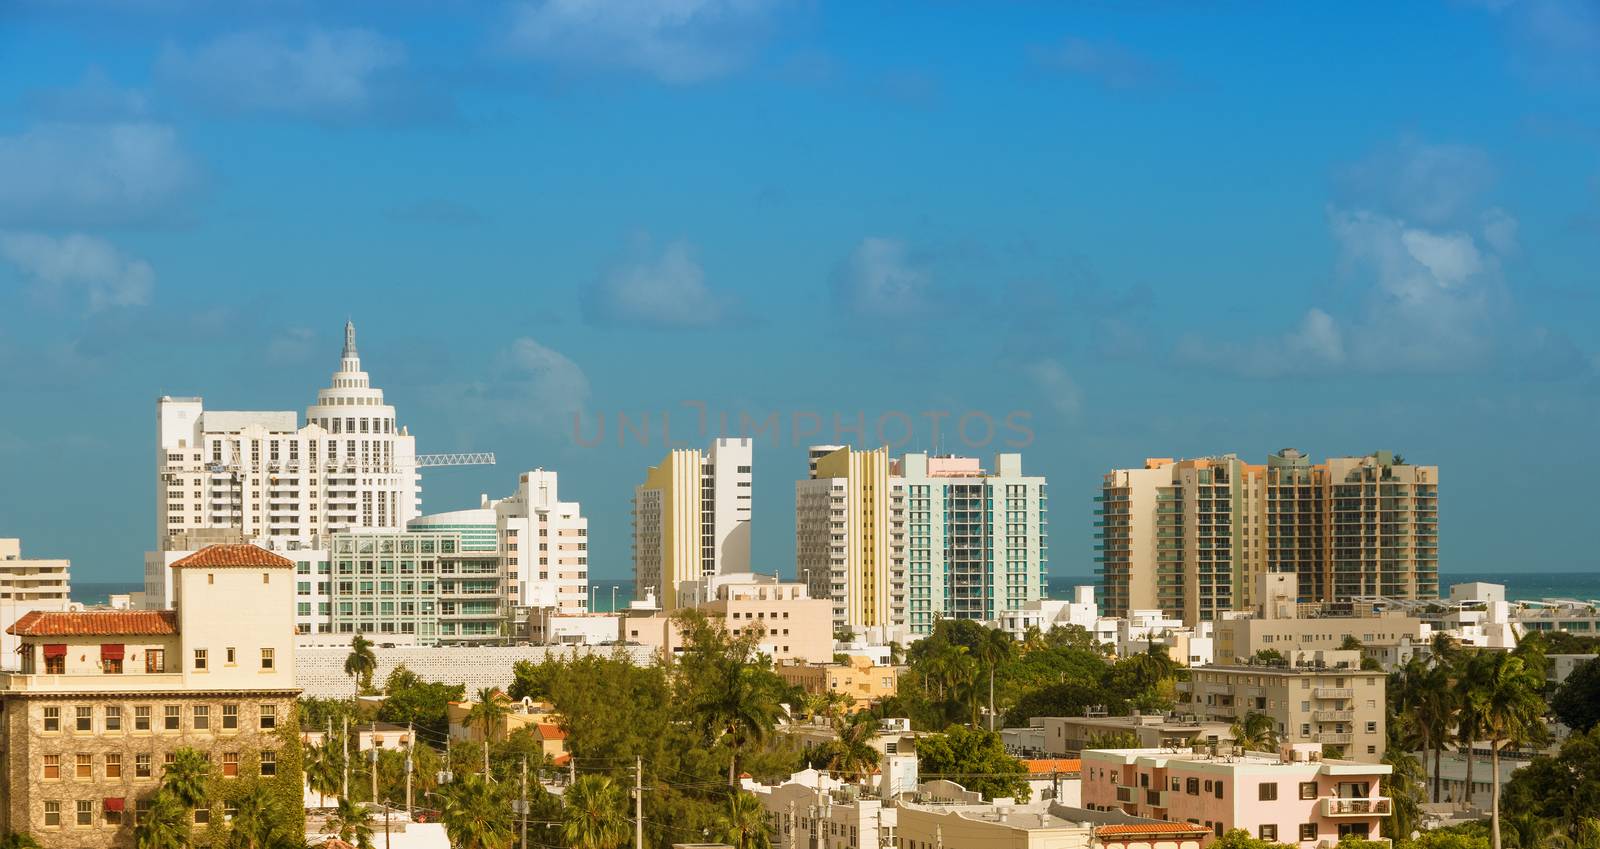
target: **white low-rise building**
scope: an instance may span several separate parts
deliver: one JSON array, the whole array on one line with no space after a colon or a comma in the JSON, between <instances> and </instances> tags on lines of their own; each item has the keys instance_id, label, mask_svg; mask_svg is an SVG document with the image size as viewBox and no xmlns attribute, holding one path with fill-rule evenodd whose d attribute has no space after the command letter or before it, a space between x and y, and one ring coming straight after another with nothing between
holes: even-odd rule
<instances>
[{"instance_id":1,"label":"white low-rise building","mask_svg":"<svg viewBox=\"0 0 1600 849\"><path fill-rule=\"evenodd\" d=\"M34 611L66 611L70 603L70 561L63 559L41 559L23 558L20 538L0 538L0 669L17 670L19 661L17 650L20 645L19 637L3 632L24 615Z\"/></svg>"}]
</instances>

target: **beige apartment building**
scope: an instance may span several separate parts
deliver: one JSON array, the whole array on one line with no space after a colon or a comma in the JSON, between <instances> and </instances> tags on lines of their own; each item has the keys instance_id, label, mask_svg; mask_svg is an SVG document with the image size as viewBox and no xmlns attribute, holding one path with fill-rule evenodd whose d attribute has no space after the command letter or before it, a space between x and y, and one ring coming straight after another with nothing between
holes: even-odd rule
<instances>
[{"instance_id":1,"label":"beige apartment building","mask_svg":"<svg viewBox=\"0 0 1600 849\"><path fill-rule=\"evenodd\" d=\"M833 657L832 603L825 599L810 598L803 584L778 581L770 576L744 575L710 581L694 592L710 587L714 597L695 606L703 614L722 623L729 633L736 637L756 637L759 651L769 656L775 664L792 663L827 663ZM625 610L620 625L622 642L647 646L670 656L682 650L682 635L672 612L656 610L642 616Z\"/></svg>"},{"instance_id":2,"label":"beige apartment building","mask_svg":"<svg viewBox=\"0 0 1600 849\"><path fill-rule=\"evenodd\" d=\"M1193 669L1188 682L1179 682L1179 711L1225 722L1239 720L1252 713L1270 716L1283 743L1319 743L1334 756L1364 762L1380 762L1385 750L1386 675L1382 672L1360 670L1360 653L1355 651L1284 652L1289 665L1215 665Z\"/></svg>"},{"instance_id":3,"label":"beige apartment building","mask_svg":"<svg viewBox=\"0 0 1600 849\"><path fill-rule=\"evenodd\" d=\"M882 639L907 626L906 517L904 478L892 472L893 463L886 448L864 451L841 447L818 456L813 451L810 478L796 482L796 570L813 598L831 598L834 627L870 632Z\"/></svg>"},{"instance_id":4,"label":"beige apartment building","mask_svg":"<svg viewBox=\"0 0 1600 849\"><path fill-rule=\"evenodd\" d=\"M633 556L637 593L654 592L667 612L686 605L680 597L685 585L718 575L748 573L751 569L750 549L752 524L753 444L751 438L718 438L706 452L696 449L675 449L647 472L644 482L636 487L633 502Z\"/></svg>"},{"instance_id":5,"label":"beige apartment building","mask_svg":"<svg viewBox=\"0 0 1600 849\"><path fill-rule=\"evenodd\" d=\"M1174 748L1215 745L1232 742L1231 722L1205 718L1195 714L1135 714L1128 716L1035 717L1031 722L1042 729L1043 753L1050 756L1078 757L1083 750L1095 748Z\"/></svg>"},{"instance_id":6,"label":"beige apartment building","mask_svg":"<svg viewBox=\"0 0 1600 849\"><path fill-rule=\"evenodd\" d=\"M1253 608L1256 576L1271 573L1295 573L1298 601L1330 603L1364 594L1418 599L1438 597L1437 527L1438 467L1412 465L1388 450L1312 464L1301 451L1284 448L1261 465L1246 463L1233 454L1194 459L1150 458L1142 468L1113 470L1103 477L1096 523L1106 616L1125 616L1134 609L1160 609L1189 623L1219 619L1224 612Z\"/></svg>"},{"instance_id":7,"label":"beige apartment building","mask_svg":"<svg viewBox=\"0 0 1600 849\"><path fill-rule=\"evenodd\" d=\"M853 698L856 710L865 708L880 700L894 696L897 692L898 679L904 667L875 664L869 657L850 655L848 663L779 664L774 670L790 685L802 687L809 695L830 692L846 695Z\"/></svg>"},{"instance_id":8,"label":"beige apartment building","mask_svg":"<svg viewBox=\"0 0 1600 849\"><path fill-rule=\"evenodd\" d=\"M22 640L21 672L0 675L4 735L0 735L0 814L4 831L29 833L46 849L132 847L135 818L150 804L161 780L163 766L179 747L195 748L207 753L223 788L210 805L191 812L197 830L223 822L234 800L262 781L299 797L301 780L294 677L294 562L248 544L209 547L174 563L175 609L162 611L97 610L28 613L8 630Z\"/></svg>"}]
</instances>

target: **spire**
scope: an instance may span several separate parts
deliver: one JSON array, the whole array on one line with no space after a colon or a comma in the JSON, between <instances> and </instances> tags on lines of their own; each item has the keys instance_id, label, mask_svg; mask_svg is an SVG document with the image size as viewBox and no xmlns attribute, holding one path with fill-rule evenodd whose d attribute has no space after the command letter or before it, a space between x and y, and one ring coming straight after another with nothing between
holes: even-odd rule
<instances>
[{"instance_id":1,"label":"spire","mask_svg":"<svg viewBox=\"0 0 1600 849\"><path fill-rule=\"evenodd\" d=\"M341 357L347 359L357 357L356 336L353 321L347 320L344 331L345 337L343 351Z\"/></svg>"}]
</instances>

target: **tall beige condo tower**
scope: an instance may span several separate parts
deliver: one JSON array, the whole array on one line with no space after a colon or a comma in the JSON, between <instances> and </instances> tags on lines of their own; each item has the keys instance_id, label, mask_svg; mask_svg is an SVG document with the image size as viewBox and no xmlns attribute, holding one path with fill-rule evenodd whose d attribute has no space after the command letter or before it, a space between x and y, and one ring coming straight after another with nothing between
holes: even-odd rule
<instances>
[{"instance_id":1,"label":"tall beige condo tower","mask_svg":"<svg viewBox=\"0 0 1600 849\"><path fill-rule=\"evenodd\" d=\"M33 611L66 611L70 600L70 561L63 559L23 559L20 539L0 537L0 630L8 628L24 615ZM0 638L0 669L13 670L18 666L18 638L5 632Z\"/></svg>"},{"instance_id":2,"label":"tall beige condo tower","mask_svg":"<svg viewBox=\"0 0 1600 849\"><path fill-rule=\"evenodd\" d=\"M798 573L813 598L832 598L834 627L880 634L885 637L906 627L905 479L893 473L887 448L863 451L840 447L826 453L812 450L810 478L796 482L796 561Z\"/></svg>"},{"instance_id":3,"label":"tall beige condo tower","mask_svg":"<svg viewBox=\"0 0 1600 849\"><path fill-rule=\"evenodd\" d=\"M1263 466L1243 462L1233 455L1183 460L1149 458L1143 468L1113 470L1104 476L1096 510L1097 550L1107 615L1124 616L1131 610L1159 610L1190 623L1221 618L1222 613L1259 606L1255 595L1261 574L1292 573L1299 602L1332 602L1373 595L1420 599L1438 598L1438 467L1413 465L1388 450L1312 464L1303 452L1288 448L1271 455Z\"/></svg>"},{"instance_id":4,"label":"tall beige condo tower","mask_svg":"<svg viewBox=\"0 0 1600 849\"><path fill-rule=\"evenodd\" d=\"M751 541L753 442L748 438L718 438L706 452L698 449L673 449L658 466L651 467L634 493L633 510L635 593L655 592L665 611L678 608L686 585L712 576L752 572Z\"/></svg>"}]
</instances>

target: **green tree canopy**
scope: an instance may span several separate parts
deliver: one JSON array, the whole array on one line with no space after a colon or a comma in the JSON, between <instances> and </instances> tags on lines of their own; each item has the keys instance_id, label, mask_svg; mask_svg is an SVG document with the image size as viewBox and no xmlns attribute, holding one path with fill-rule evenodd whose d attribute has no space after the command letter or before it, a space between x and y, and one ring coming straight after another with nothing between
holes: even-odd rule
<instances>
[{"instance_id":1,"label":"green tree canopy","mask_svg":"<svg viewBox=\"0 0 1600 849\"><path fill-rule=\"evenodd\" d=\"M1011 797L1020 802L1027 801L1031 794L1027 779L1027 770L1022 762L1006 753L999 733L953 725L944 732L917 738L916 745L920 774L927 778L946 778L981 794L986 798Z\"/></svg>"},{"instance_id":2,"label":"green tree canopy","mask_svg":"<svg viewBox=\"0 0 1600 849\"><path fill-rule=\"evenodd\" d=\"M1586 732L1600 724L1600 658L1595 658L1578 665L1554 694L1550 706L1557 719L1575 731Z\"/></svg>"}]
</instances>

